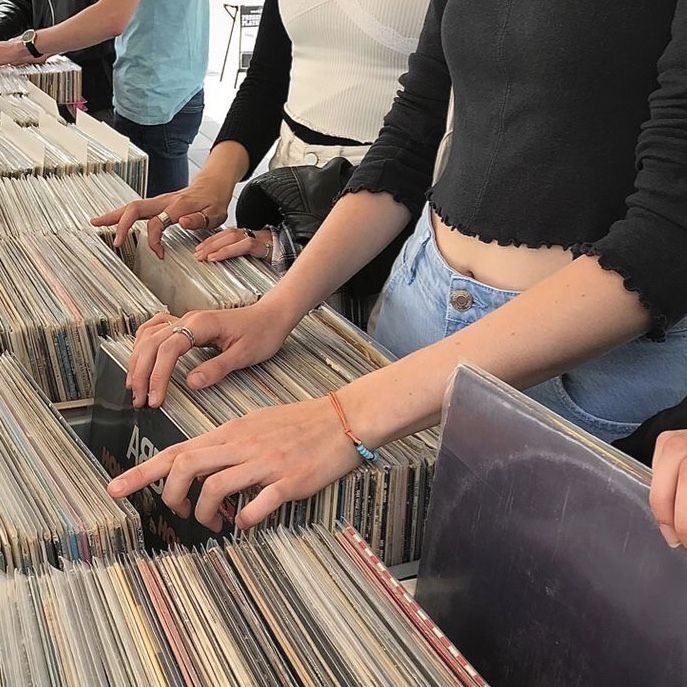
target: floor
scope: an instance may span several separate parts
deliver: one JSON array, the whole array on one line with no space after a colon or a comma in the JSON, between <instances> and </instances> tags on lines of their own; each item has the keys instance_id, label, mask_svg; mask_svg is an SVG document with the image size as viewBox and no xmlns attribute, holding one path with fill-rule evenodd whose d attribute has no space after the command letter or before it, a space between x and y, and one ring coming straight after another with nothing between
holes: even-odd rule
<instances>
[{"instance_id":1,"label":"floor","mask_svg":"<svg viewBox=\"0 0 687 687\"><path fill-rule=\"evenodd\" d=\"M224 8L223 3L217 0L210 0L211 15L210 20L211 34L208 72L205 81L205 108L203 120L199 133L189 151L189 166L191 178L201 169L208 155L235 95L235 83L238 65L238 19L234 32L228 54L223 80L220 79L225 53L231 28L231 18ZM243 185L239 184L235 190L233 202L229 209L229 221L233 221L233 207ZM256 170L257 174L267 169L267 159ZM237 84L240 85L242 73Z\"/></svg>"}]
</instances>

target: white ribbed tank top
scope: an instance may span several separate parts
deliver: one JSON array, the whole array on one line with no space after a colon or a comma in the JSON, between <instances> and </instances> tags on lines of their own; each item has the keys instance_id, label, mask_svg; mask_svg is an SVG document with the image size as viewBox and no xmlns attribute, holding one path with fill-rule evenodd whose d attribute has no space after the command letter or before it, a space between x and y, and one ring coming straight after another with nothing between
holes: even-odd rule
<instances>
[{"instance_id":1,"label":"white ribbed tank top","mask_svg":"<svg viewBox=\"0 0 687 687\"><path fill-rule=\"evenodd\" d=\"M279 0L280 11L285 28L292 42L293 58L290 85L285 111L296 122L321 133L366 142L375 140L399 87L398 79L407 69L408 56L416 48L429 0Z\"/></svg>"}]
</instances>

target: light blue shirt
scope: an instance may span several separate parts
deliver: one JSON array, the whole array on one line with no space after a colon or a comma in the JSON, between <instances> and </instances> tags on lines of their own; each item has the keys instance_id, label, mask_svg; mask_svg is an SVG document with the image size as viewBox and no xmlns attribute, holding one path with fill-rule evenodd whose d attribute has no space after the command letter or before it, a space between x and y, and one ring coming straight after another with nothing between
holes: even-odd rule
<instances>
[{"instance_id":1,"label":"light blue shirt","mask_svg":"<svg viewBox=\"0 0 687 687\"><path fill-rule=\"evenodd\" d=\"M114 106L117 113L140 125L167 124L202 87L208 64L209 34L209 0L141 0L139 5L123 34L117 38L115 44L117 56L114 66Z\"/></svg>"}]
</instances>

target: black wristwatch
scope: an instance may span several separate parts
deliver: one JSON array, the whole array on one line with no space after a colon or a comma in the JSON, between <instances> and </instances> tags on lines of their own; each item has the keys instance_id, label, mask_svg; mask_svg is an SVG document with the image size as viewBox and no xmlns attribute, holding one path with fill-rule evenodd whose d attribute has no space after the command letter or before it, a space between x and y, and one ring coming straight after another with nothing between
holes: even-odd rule
<instances>
[{"instance_id":1,"label":"black wristwatch","mask_svg":"<svg viewBox=\"0 0 687 687\"><path fill-rule=\"evenodd\" d=\"M39 58L44 55L37 49L35 45L35 41L37 33L35 29L30 29L21 34L21 41L24 45L30 54L35 58Z\"/></svg>"}]
</instances>

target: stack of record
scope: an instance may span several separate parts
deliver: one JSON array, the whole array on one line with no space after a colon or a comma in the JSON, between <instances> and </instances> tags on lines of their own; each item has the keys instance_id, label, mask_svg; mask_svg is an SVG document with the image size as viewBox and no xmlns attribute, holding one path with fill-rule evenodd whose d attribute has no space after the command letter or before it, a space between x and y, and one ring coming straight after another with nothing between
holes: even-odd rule
<instances>
[{"instance_id":1,"label":"stack of record","mask_svg":"<svg viewBox=\"0 0 687 687\"><path fill-rule=\"evenodd\" d=\"M13 94L0 94L0 113L4 113L19 125L24 127L33 126L38 126L40 118L45 114L45 110L38 104L29 98L25 96Z\"/></svg>"},{"instance_id":2,"label":"stack of record","mask_svg":"<svg viewBox=\"0 0 687 687\"><path fill-rule=\"evenodd\" d=\"M3 136L0 129L0 177L19 177L41 173L43 168L36 158L28 153L25 147L14 141L8 138ZM51 158L46 163L52 162ZM48 155L46 151L46 159Z\"/></svg>"},{"instance_id":3,"label":"stack of record","mask_svg":"<svg viewBox=\"0 0 687 687\"><path fill-rule=\"evenodd\" d=\"M94 228L90 222L91 218L105 213L140 197L119 176L109 173L67 176L62 178L29 176L16 179L0 178L0 238L6 236L20 237L25 235L53 233L58 234L77 231L92 233L97 231L111 247L114 237L114 227ZM133 266L136 238L140 229L146 227L144 222L134 224L134 230L119 251L126 264Z\"/></svg>"},{"instance_id":4,"label":"stack of record","mask_svg":"<svg viewBox=\"0 0 687 687\"><path fill-rule=\"evenodd\" d=\"M83 233L28 235L18 238L0 238L0 349L14 352L53 402L92 398L93 366L100 336L117 336L134 333L140 324L165 308L135 277L98 236Z\"/></svg>"},{"instance_id":5,"label":"stack of record","mask_svg":"<svg viewBox=\"0 0 687 687\"><path fill-rule=\"evenodd\" d=\"M28 80L25 76L18 74L14 68L6 67L0 67L0 95L28 95L28 87L27 82Z\"/></svg>"},{"instance_id":6,"label":"stack of record","mask_svg":"<svg viewBox=\"0 0 687 687\"><path fill-rule=\"evenodd\" d=\"M275 275L266 266L260 267L257 260L240 258L214 263L197 261L194 256L194 248L201 240L213 234L207 231L187 231L176 225L166 230L163 238L165 257L162 262L148 247L145 235L138 243L134 269L137 275L159 299L167 305L171 313L180 316L192 310L233 308L252 304L275 283Z\"/></svg>"},{"instance_id":7,"label":"stack of record","mask_svg":"<svg viewBox=\"0 0 687 687\"><path fill-rule=\"evenodd\" d=\"M181 435L170 435L162 422L155 424L149 416L138 419L141 436L156 437L158 450L185 438L197 436L227 421L261 407L320 397L385 363L383 354L351 325L328 309L314 311L299 324L274 358L253 367L236 371L208 389L191 391L185 383L187 372L214 354L209 350L195 349L181 359L175 371L162 412ZM358 529L388 566L419 558L434 466L436 433L424 432L392 443L380 449L380 461L364 465L309 499L286 504L260 527L268 529L280 524L290 527L299 527L315 522L330 528L341 518ZM103 353L113 361L110 371L98 377L90 447L97 456L107 454L115 457L115 464L106 465L112 474L133 466L129 442L136 419L116 406L133 343L129 337L103 343ZM204 542L211 533L197 523L182 521L165 506L155 491L147 490L131 498L150 523L145 532L155 531L167 541L177 541L189 545ZM252 497L253 493L242 493L227 501L225 535L236 535L233 517ZM160 516L169 524L162 536L159 529Z\"/></svg>"},{"instance_id":8,"label":"stack of record","mask_svg":"<svg viewBox=\"0 0 687 687\"><path fill-rule=\"evenodd\" d=\"M65 424L14 357L4 354L0 358L0 509L0 570L6 571L35 569L46 564L58 565L60 558L90 561L93 556L101 557L140 549L141 540L140 520L128 501L115 502L105 493L106 474L100 465Z\"/></svg>"},{"instance_id":9,"label":"stack of record","mask_svg":"<svg viewBox=\"0 0 687 687\"><path fill-rule=\"evenodd\" d=\"M60 104L76 104L82 102L82 80L81 67L64 56L55 56L40 64L31 64L20 66L12 66L0 67L0 78L6 80L16 77L23 77L29 80L53 98Z\"/></svg>"},{"instance_id":10,"label":"stack of record","mask_svg":"<svg viewBox=\"0 0 687 687\"><path fill-rule=\"evenodd\" d=\"M452 644L377 562L349 527L333 535L317 527L295 535L284 530L260 536L255 542L215 545L191 552L180 549L153 558L136 553L93 563L66 564L64 572L47 568L36 575L13 574L0 579L0 675L8 685L175 686L225 685L233 687L282 685L412 687L485 687L485 682Z\"/></svg>"},{"instance_id":11,"label":"stack of record","mask_svg":"<svg viewBox=\"0 0 687 687\"><path fill-rule=\"evenodd\" d=\"M71 124L62 130L63 125L50 116L52 127L46 130L37 126L38 120L44 121L45 113L35 102L25 97L0 95L0 114L23 128L11 135L0 136L0 177L18 177L33 174L64 176L81 173L92 174L110 172L119 176L140 196L145 195L148 175L148 156L139 147L127 142L123 151L116 151L110 145L93 134ZM62 135L71 137L71 144L62 139ZM3 130L12 123L3 125Z\"/></svg>"}]
</instances>

